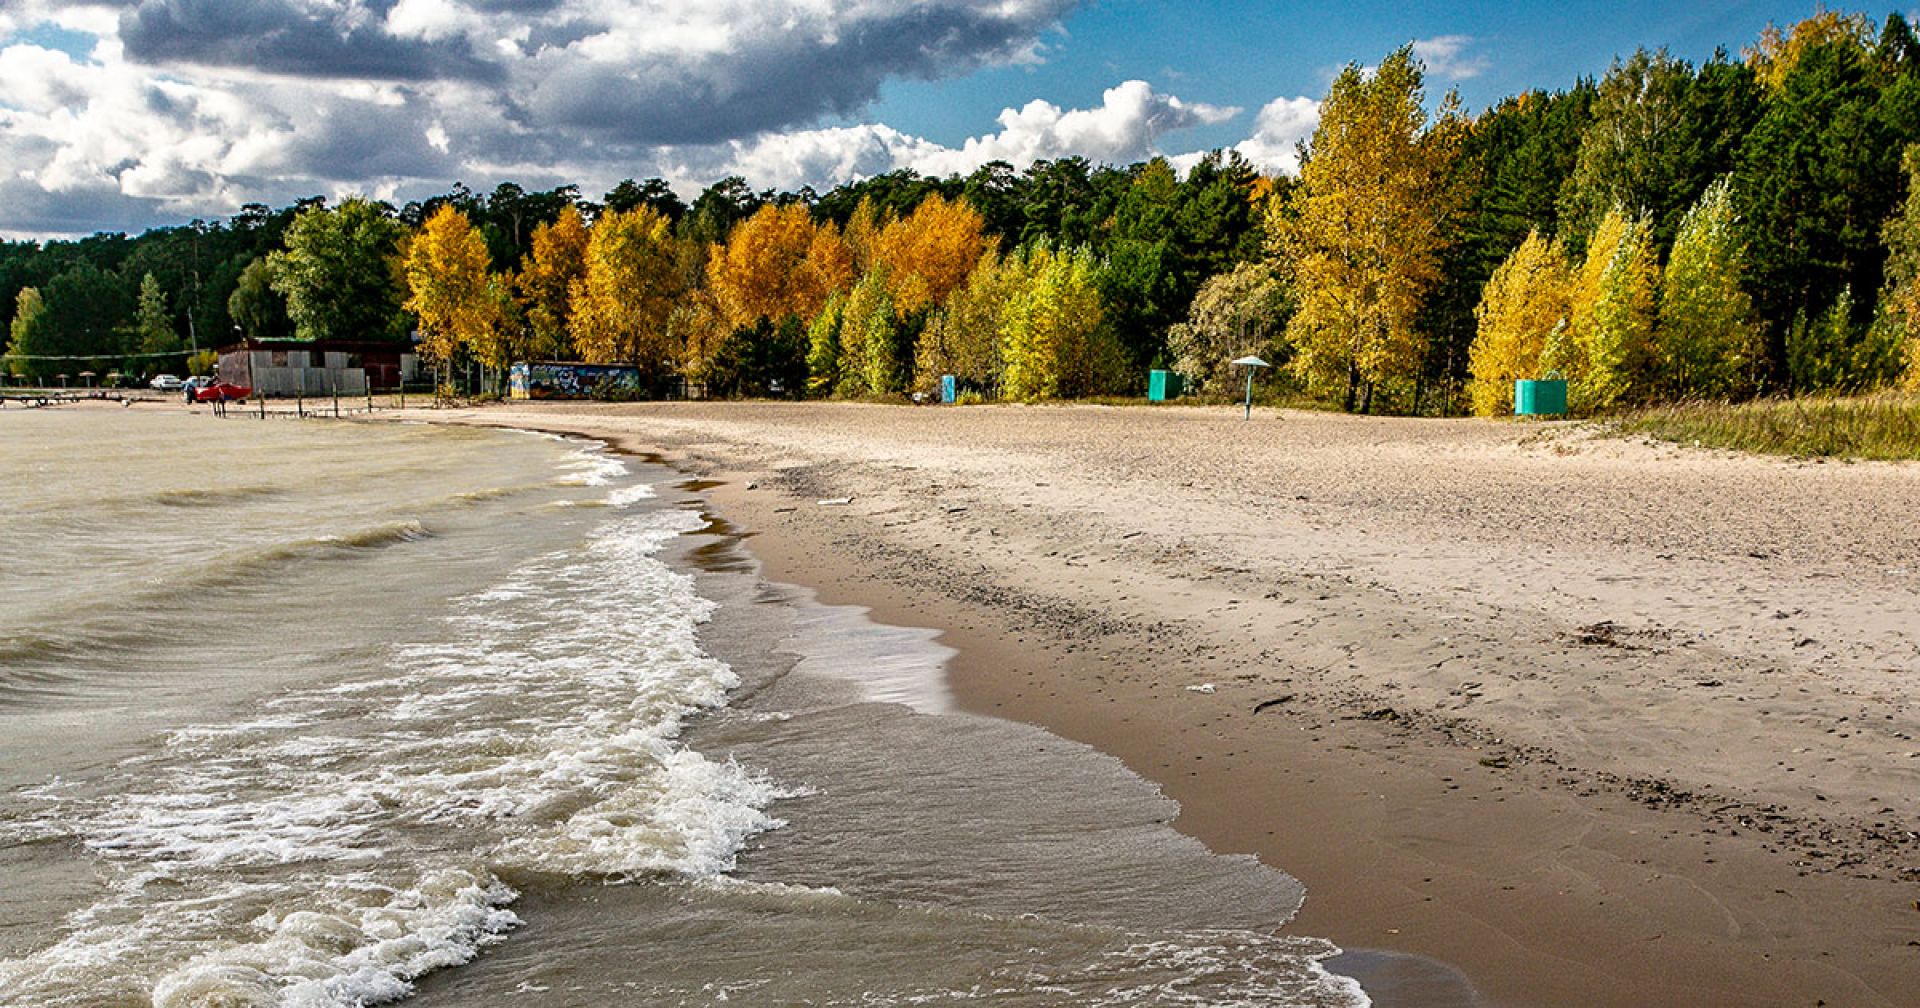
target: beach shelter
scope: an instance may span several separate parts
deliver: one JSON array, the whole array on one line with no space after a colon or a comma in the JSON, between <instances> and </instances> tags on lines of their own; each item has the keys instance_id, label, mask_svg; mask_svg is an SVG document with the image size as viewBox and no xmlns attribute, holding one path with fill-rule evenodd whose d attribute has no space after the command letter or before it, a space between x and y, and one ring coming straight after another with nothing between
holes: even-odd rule
<instances>
[{"instance_id":1,"label":"beach shelter","mask_svg":"<svg viewBox=\"0 0 1920 1008\"><path fill-rule=\"evenodd\" d=\"M1254 379L1259 369L1272 366L1267 362L1253 354L1230 361L1230 366L1246 367L1246 389L1244 405L1243 420L1250 420L1251 404L1251 393Z\"/></svg>"}]
</instances>

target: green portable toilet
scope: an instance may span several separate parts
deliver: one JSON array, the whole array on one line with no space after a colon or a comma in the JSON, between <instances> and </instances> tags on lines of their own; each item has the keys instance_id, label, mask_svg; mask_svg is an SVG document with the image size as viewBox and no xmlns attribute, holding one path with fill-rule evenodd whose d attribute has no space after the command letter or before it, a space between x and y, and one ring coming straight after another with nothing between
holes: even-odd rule
<instances>
[{"instance_id":1,"label":"green portable toilet","mask_svg":"<svg viewBox=\"0 0 1920 1008\"><path fill-rule=\"evenodd\" d=\"M1568 382L1563 379L1544 379L1540 380L1516 380L1514 391L1515 415L1520 416L1567 415Z\"/></svg>"},{"instance_id":2,"label":"green portable toilet","mask_svg":"<svg viewBox=\"0 0 1920 1008\"><path fill-rule=\"evenodd\" d=\"M1165 401L1181 396L1183 389L1183 379L1179 374L1166 370L1154 369L1149 372L1149 400L1157 402Z\"/></svg>"}]
</instances>

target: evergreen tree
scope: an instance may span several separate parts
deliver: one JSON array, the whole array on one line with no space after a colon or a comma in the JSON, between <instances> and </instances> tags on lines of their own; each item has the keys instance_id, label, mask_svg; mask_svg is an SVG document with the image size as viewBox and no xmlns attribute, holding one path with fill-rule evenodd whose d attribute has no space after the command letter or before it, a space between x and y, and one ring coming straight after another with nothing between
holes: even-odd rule
<instances>
[{"instance_id":1,"label":"evergreen tree","mask_svg":"<svg viewBox=\"0 0 1920 1008\"><path fill-rule=\"evenodd\" d=\"M1696 75L1688 65L1661 52L1639 51L1626 62L1617 61L1597 89L1592 120L1582 140L1577 166L1561 196L1561 213L1576 236L1591 230L1608 209L1618 206L1649 217L1657 246L1669 247L1686 212L1714 180L1732 170L1739 143L1759 117L1762 91L1749 67L1728 61L1721 52Z\"/></svg>"},{"instance_id":2,"label":"evergreen tree","mask_svg":"<svg viewBox=\"0 0 1920 1008\"><path fill-rule=\"evenodd\" d=\"M639 184L631 179L623 180L604 196L604 209L614 211L629 211L641 206L648 206L672 222L677 222L689 209L665 180L655 177Z\"/></svg>"},{"instance_id":3,"label":"evergreen tree","mask_svg":"<svg viewBox=\"0 0 1920 1008\"><path fill-rule=\"evenodd\" d=\"M44 353L76 359L54 361L49 373L73 373L104 368L130 348L126 336L135 307L134 290L119 276L84 261L59 273L39 289L45 305L40 324L45 327Z\"/></svg>"},{"instance_id":4,"label":"evergreen tree","mask_svg":"<svg viewBox=\"0 0 1920 1008\"><path fill-rule=\"evenodd\" d=\"M1880 225L1893 211L1903 187L1898 157L1906 145L1920 139L1920 78L1903 76L1888 80L1863 45L1849 35L1800 48L1771 93L1766 112L1742 145L1734 188L1736 208L1748 231L1751 281L1748 288L1765 323L1767 369L1776 381L1801 385L1785 345L1791 319L1821 320L1843 289L1879 290L1885 250L1880 243Z\"/></svg>"}]
</instances>

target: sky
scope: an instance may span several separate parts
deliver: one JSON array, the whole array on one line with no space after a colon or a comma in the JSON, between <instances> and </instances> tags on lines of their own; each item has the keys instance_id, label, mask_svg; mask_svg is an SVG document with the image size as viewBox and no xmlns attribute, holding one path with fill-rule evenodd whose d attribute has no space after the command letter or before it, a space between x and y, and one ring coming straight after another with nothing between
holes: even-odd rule
<instances>
[{"instance_id":1,"label":"sky","mask_svg":"<svg viewBox=\"0 0 1920 1008\"><path fill-rule=\"evenodd\" d=\"M247 201L282 206L304 196L360 194L397 202L510 180L532 190L574 182L592 199L623 178L665 177L686 196L731 173L758 189L818 188L899 168L946 176L999 158L1016 165L1073 155L1120 165L1163 154L1182 166L1211 148L1234 147L1266 172L1290 172L1331 80L1348 62L1367 66L1407 43L1426 65L1430 104L1451 88L1474 110L1530 88L1562 89L1642 46L1701 62L1721 46L1736 54L1770 23L1789 25L1815 10L1808 2L1648 0L1425 3L1155 2L1143 0L5 0L0 0L0 235L16 239L120 231L226 217Z\"/></svg>"}]
</instances>

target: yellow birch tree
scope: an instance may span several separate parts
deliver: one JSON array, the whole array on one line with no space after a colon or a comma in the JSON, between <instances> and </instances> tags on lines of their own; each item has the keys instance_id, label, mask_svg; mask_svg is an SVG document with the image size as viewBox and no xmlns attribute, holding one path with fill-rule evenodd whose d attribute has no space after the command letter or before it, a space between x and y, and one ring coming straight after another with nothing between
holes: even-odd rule
<instances>
[{"instance_id":1,"label":"yellow birch tree","mask_svg":"<svg viewBox=\"0 0 1920 1008\"><path fill-rule=\"evenodd\" d=\"M1483 290L1483 297L1476 310L1477 332L1470 350L1469 395L1474 413L1481 416L1505 415L1513 411L1513 381L1542 377L1542 359L1550 334L1564 330L1569 316L1569 266L1561 244L1534 231L1495 271Z\"/></svg>"},{"instance_id":2,"label":"yellow birch tree","mask_svg":"<svg viewBox=\"0 0 1920 1008\"><path fill-rule=\"evenodd\" d=\"M1001 330L1005 308L1020 288L1024 277L1018 261L1012 258L1004 260L992 249L983 252L963 285L955 290L923 330L916 344L916 379L920 391L935 392L941 375L950 374L973 389L988 390L998 388L1003 367Z\"/></svg>"},{"instance_id":3,"label":"yellow birch tree","mask_svg":"<svg viewBox=\"0 0 1920 1008\"><path fill-rule=\"evenodd\" d=\"M725 318L734 327L751 326L761 318L778 319L788 314L812 314L818 310L818 303L806 304L812 294L804 269L816 232L807 206L796 202L785 206L765 205L733 227L724 245L714 244L706 264L706 284Z\"/></svg>"},{"instance_id":4,"label":"yellow birch tree","mask_svg":"<svg viewBox=\"0 0 1920 1008\"><path fill-rule=\"evenodd\" d=\"M1032 401L1087 394L1099 386L1106 372L1118 364L1118 349L1101 336L1102 307L1095 260L1090 250L1083 248L1062 252L1040 244L1029 249L1020 261L1021 282L1005 306L1001 329L1004 364L1003 393L1007 398Z\"/></svg>"},{"instance_id":5,"label":"yellow birch tree","mask_svg":"<svg viewBox=\"0 0 1920 1008\"><path fill-rule=\"evenodd\" d=\"M448 363L463 346L489 367L503 367L507 362L506 324L508 316L504 282L490 271L490 257L484 237L453 205L443 205L427 220L407 248L404 269L409 295L404 307L418 317L421 336L419 354L435 363Z\"/></svg>"},{"instance_id":6,"label":"yellow birch tree","mask_svg":"<svg viewBox=\"0 0 1920 1008\"><path fill-rule=\"evenodd\" d=\"M577 207L568 204L552 224L540 224L533 233L529 250L515 279L515 288L531 333L530 353L535 356L558 359L574 356L569 327L572 314L572 291L575 283L585 277L589 232Z\"/></svg>"},{"instance_id":7,"label":"yellow birch tree","mask_svg":"<svg viewBox=\"0 0 1920 1008\"><path fill-rule=\"evenodd\" d=\"M610 211L599 218L590 231L584 276L572 286L573 313L569 325L575 347L585 361L631 363L648 371L661 372L673 366L675 349L668 326L669 315L682 288L667 219L647 205L624 211Z\"/></svg>"},{"instance_id":8,"label":"yellow birch tree","mask_svg":"<svg viewBox=\"0 0 1920 1008\"><path fill-rule=\"evenodd\" d=\"M1461 202L1449 170L1460 144L1461 123L1449 105L1431 125L1423 105L1423 72L1408 46L1390 55L1371 73L1349 63L1332 85L1288 205L1269 214L1276 252L1296 279L1301 302L1287 333L1298 352L1293 364L1311 389L1342 393L1346 409L1369 409L1374 391L1384 381L1416 374L1425 354L1426 340L1415 320L1438 275L1447 226Z\"/></svg>"},{"instance_id":9,"label":"yellow birch tree","mask_svg":"<svg viewBox=\"0 0 1920 1008\"><path fill-rule=\"evenodd\" d=\"M1742 390L1744 376L1750 374L1761 352L1759 327L1754 322L1751 301L1742 286L1746 245L1733 205L1729 182L1725 178L1713 184L1683 219L1661 285L1658 344L1660 383L1670 396L1725 397Z\"/></svg>"},{"instance_id":10,"label":"yellow birch tree","mask_svg":"<svg viewBox=\"0 0 1920 1008\"><path fill-rule=\"evenodd\" d=\"M1570 290L1569 325L1563 338L1550 339L1542 364L1569 380L1569 407L1576 413L1605 411L1646 393L1655 369L1654 331L1659 269L1650 223L1615 208L1604 215L1588 245L1587 258L1575 273Z\"/></svg>"},{"instance_id":11,"label":"yellow birch tree","mask_svg":"<svg viewBox=\"0 0 1920 1008\"><path fill-rule=\"evenodd\" d=\"M963 282L985 251L996 243L985 234L985 219L963 200L948 200L936 193L927 196L908 217L889 223L879 232L873 251L874 261L885 264L893 279L893 290L897 311L903 315L942 301Z\"/></svg>"},{"instance_id":12,"label":"yellow birch tree","mask_svg":"<svg viewBox=\"0 0 1920 1008\"><path fill-rule=\"evenodd\" d=\"M1888 251L1884 285L1877 307L1875 326L1898 351L1904 370L1901 382L1906 389L1920 390L1920 143L1905 149L1903 163L1907 177L1907 194L1896 212L1882 228L1883 242Z\"/></svg>"}]
</instances>

